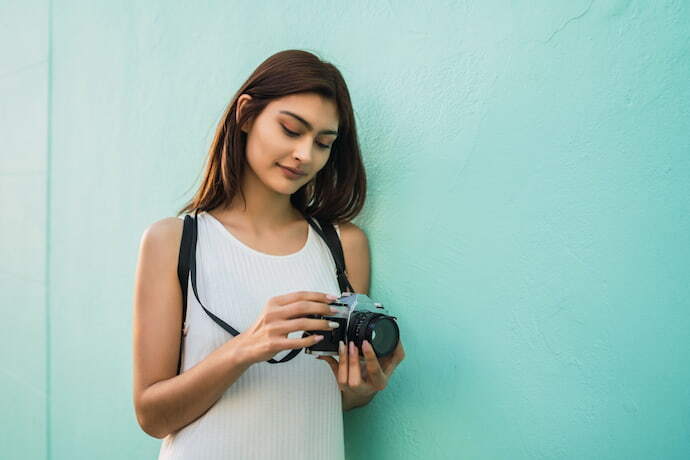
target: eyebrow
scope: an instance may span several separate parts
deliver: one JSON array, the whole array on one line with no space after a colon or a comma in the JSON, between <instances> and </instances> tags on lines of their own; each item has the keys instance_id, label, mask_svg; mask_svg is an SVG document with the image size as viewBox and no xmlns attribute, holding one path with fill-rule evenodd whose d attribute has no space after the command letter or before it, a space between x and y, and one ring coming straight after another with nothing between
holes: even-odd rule
<instances>
[{"instance_id":1,"label":"eyebrow","mask_svg":"<svg viewBox=\"0 0 690 460\"><path fill-rule=\"evenodd\" d=\"M303 118L296 114L289 111L281 110L279 113L290 115L305 125L309 130L313 130L313 129L312 125ZM338 135L338 131L328 130L323 130L318 133L321 134L331 134Z\"/></svg>"}]
</instances>

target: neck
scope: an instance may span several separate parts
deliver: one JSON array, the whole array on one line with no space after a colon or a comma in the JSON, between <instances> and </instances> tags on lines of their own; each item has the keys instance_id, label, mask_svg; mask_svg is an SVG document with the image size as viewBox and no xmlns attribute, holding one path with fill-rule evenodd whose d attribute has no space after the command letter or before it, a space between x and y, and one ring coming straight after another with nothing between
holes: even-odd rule
<instances>
[{"instance_id":1,"label":"neck","mask_svg":"<svg viewBox=\"0 0 690 460\"><path fill-rule=\"evenodd\" d=\"M303 219L299 211L292 206L289 195L278 193L265 186L252 172L248 170L242 183L242 189L244 193L244 198L238 193L233 197L232 201L214 210L213 214L222 220L235 222L255 234L270 233L282 229L291 224Z\"/></svg>"}]
</instances>

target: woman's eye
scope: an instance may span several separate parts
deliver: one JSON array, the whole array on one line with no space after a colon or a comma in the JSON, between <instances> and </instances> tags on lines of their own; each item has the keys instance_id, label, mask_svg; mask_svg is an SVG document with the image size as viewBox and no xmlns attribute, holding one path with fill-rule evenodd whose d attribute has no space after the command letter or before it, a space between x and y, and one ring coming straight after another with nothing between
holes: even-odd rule
<instances>
[{"instance_id":1,"label":"woman's eye","mask_svg":"<svg viewBox=\"0 0 690 460\"><path fill-rule=\"evenodd\" d=\"M300 134L289 130L283 126L283 128L287 135L293 137L297 136Z\"/></svg>"},{"instance_id":2,"label":"woman's eye","mask_svg":"<svg viewBox=\"0 0 690 460\"><path fill-rule=\"evenodd\" d=\"M301 134L292 131L288 129L281 125L286 134L291 137L296 137L300 135ZM317 144L320 148L324 149L328 149L331 147L317 142Z\"/></svg>"}]
</instances>

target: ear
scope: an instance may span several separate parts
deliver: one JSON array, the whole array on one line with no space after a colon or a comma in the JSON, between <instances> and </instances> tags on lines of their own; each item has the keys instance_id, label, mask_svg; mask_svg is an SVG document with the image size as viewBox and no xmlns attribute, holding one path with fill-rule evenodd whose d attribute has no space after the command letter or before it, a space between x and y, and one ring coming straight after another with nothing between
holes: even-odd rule
<instances>
[{"instance_id":1,"label":"ear","mask_svg":"<svg viewBox=\"0 0 690 460\"><path fill-rule=\"evenodd\" d=\"M246 103L252 99L251 95L245 94L241 94L237 100L236 111L236 123L239 123L240 118L240 114L244 107ZM240 129L244 132L248 132L251 128L252 124L251 119L243 125Z\"/></svg>"}]
</instances>

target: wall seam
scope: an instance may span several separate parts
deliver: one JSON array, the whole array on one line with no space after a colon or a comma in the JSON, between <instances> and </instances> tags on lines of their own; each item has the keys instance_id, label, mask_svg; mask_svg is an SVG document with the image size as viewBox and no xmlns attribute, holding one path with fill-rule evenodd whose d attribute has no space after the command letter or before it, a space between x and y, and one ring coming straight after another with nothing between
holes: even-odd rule
<instances>
[{"instance_id":1,"label":"wall seam","mask_svg":"<svg viewBox=\"0 0 690 460\"><path fill-rule=\"evenodd\" d=\"M48 0L48 38L47 77L46 144L46 182L45 247L45 278L46 282L45 295L45 335L46 339L45 346L45 379L46 396L45 417L45 455L47 460L51 459L51 448L52 444L51 433L51 343L50 288L51 283L50 272L51 209L52 133L53 72L53 0Z\"/></svg>"}]
</instances>

